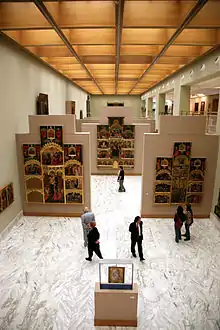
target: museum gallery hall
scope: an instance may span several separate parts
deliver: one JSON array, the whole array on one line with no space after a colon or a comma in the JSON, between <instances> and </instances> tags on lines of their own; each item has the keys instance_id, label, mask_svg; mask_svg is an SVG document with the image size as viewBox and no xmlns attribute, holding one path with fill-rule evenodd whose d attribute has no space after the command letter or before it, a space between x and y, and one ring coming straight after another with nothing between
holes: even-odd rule
<instances>
[{"instance_id":1,"label":"museum gallery hall","mask_svg":"<svg viewBox=\"0 0 220 330\"><path fill-rule=\"evenodd\" d=\"M110 0L20 1L0 0L0 273L0 330L102 330L106 329L175 330L220 330L220 325L220 45L220 0Z\"/></svg>"}]
</instances>

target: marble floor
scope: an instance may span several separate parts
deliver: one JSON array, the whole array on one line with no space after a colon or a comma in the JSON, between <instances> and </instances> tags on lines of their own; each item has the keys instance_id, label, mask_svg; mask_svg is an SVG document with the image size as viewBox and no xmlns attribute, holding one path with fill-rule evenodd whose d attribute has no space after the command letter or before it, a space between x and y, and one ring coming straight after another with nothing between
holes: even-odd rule
<instances>
[{"instance_id":1,"label":"marble floor","mask_svg":"<svg viewBox=\"0 0 220 330\"><path fill-rule=\"evenodd\" d=\"M42 330L94 330L93 321L94 302L93 298L94 284L98 279L98 260L95 256L91 263L85 261L87 253L83 245L80 219L66 218L22 217L7 236L0 241L0 330L29 330L33 329ZM173 221L168 219L144 219L144 249L145 263L140 263L139 259L134 259L135 269L135 280L138 284L139 290L139 316L138 329L146 330L216 330L220 328L220 234L209 220L196 220L192 228L192 241L178 244L174 243ZM101 250L105 258L130 258L130 237L127 226L140 211L141 177L127 177L125 182L127 193L118 193L116 179L112 176L92 176L92 203L101 237ZM95 327L100 330L107 328ZM121 330L126 328L117 327Z\"/></svg>"}]
</instances>

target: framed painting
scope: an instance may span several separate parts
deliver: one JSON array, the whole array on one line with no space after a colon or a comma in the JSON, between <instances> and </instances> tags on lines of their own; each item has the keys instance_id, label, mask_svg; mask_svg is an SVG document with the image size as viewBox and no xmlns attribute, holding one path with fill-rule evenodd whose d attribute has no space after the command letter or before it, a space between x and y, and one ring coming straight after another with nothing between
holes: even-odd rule
<instances>
[{"instance_id":1,"label":"framed painting","mask_svg":"<svg viewBox=\"0 0 220 330\"><path fill-rule=\"evenodd\" d=\"M41 161L42 165L53 166L61 166L64 164L64 160L62 148L59 146L53 143L47 145L42 148L41 153Z\"/></svg>"},{"instance_id":2,"label":"framed painting","mask_svg":"<svg viewBox=\"0 0 220 330\"><path fill-rule=\"evenodd\" d=\"M82 149L82 145L78 144L64 144L64 159L66 163L69 160L75 160L79 162L81 164L83 164Z\"/></svg>"},{"instance_id":3,"label":"framed painting","mask_svg":"<svg viewBox=\"0 0 220 330\"><path fill-rule=\"evenodd\" d=\"M83 174L83 167L80 163L80 162L74 160L70 160L65 163L65 176L82 176Z\"/></svg>"},{"instance_id":4,"label":"framed painting","mask_svg":"<svg viewBox=\"0 0 220 330\"><path fill-rule=\"evenodd\" d=\"M64 203L64 176L63 169L61 168L52 167L48 168L49 167L44 167L44 174L43 178L44 188L44 199L45 203Z\"/></svg>"},{"instance_id":5,"label":"framed painting","mask_svg":"<svg viewBox=\"0 0 220 330\"><path fill-rule=\"evenodd\" d=\"M66 203L69 204L83 204L83 192L81 191L73 191L75 192L70 192L66 194Z\"/></svg>"},{"instance_id":6,"label":"framed painting","mask_svg":"<svg viewBox=\"0 0 220 330\"><path fill-rule=\"evenodd\" d=\"M109 141L107 140L103 140L99 141L99 139L97 143L97 148L100 149L108 149L109 147Z\"/></svg>"},{"instance_id":7,"label":"framed painting","mask_svg":"<svg viewBox=\"0 0 220 330\"><path fill-rule=\"evenodd\" d=\"M124 123L124 117L108 117L108 123L110 127L110 128L119 127L119 126L122 127Z\"/></svg>"},{"instance_id":8,"label":"framed painting","mask_svg":"<svg viewBox=\"0 0 220 330\"><path fill-rule=\"evenodd\" d=\"M205 172L206 168L206 158L192 158L190 162L190 169L189 180L192 181L204 181Z\"/></svg>"},{"instance_id":9,"label":"framed painting","mask_svg":"<svg viewBox=\"0 0 220 330\"><path fill-rule=\"evenodd\" d=\"M77 178L77 177L73 178L66 179L65 184L65 189L68 190L78 189L81 190L83 189L82 177Z\"/></svg>"},{"instance_id":10,"label":"framed painting","mask_svg":"<svg viewBox=\"0 0 220 330\"><path fill-rule=\"evenodd\" d=\"M199 194L193 193L195 194L187 194L187 203L193 204L197 204L201 203L203 195L204 194Z\"/></svg>"},{"instance_id":11,"label":"framed painting","mask_svg":"<svg viewBox=\"0 0 220 330\"><path fill-rule=\"evenodd\" d=\"M170 193L171 191L171 182L158 182L158 180L155 184L155 193Z\"/></svg>"},{"instance_id":12,"label":"framed painting","mask_svg":"<svg viewBox=\"0 0 220 330\"><path fill-rule=\"evenodd\" d=\"M45 146L44 145L52 142L57 144L63 147L63 127L61 126L40 126L40 127L41 147Z\"/></svg>"},{"instance_id":13,"label":"framed painting","mask_svg":"<svg viewBox=\"0 0 220 330\"><path fill-rule=\"evenodd\" d=\"M123 128L123 138L126 139L134 139L135 137L135 126L133 125L124 125Z\"/></svg>"},{"instance_id":14,"label":"framed painting","mask_svg":"<svg viewBox=\"0 0 220 330\"><path fill-rule=\"evenodd\" d=\"M0 212L2 212L14 202L14 192L13 183L10 183L10 184L6 186L0 190Z\"/></svg>"},{"instance_id":15,"label":"framed painting","mask_svg":"<svg viewBox=\"0 0 220 330\"><path fill-rule=\"evenodd\" d=\"M170 193L155 193L154 196L154 203L157 204L170 204Z\"/></svg>"},{"instance_id":16,"label":"framed painting","mask_svg":"<svg viewBox=\"0 0 220 330\"><path fill-rule=\"evenodd\" d=\"M157 157L156 160L156 171L157 173L162 170L166 170L167 172L171 173L172 167L172 158L162 157Z\"/></svg>"},{"instance_id":17,"label":"framed painting","mask_svg":"<svg viewBox=\"0 0 220 330\"><path fill-rule=\"evenodd\" d=\"M200 114L204 114L205 110L205 102L203 102L205 101L201 102L200 110Z\"/></svg>"},{"instance_id":18,"label":"framed painting","mask_svg":"<svg viewBox=\"0 0 220 330\"><path fill-rule=\"evenodd\" d=\"M125 267L119 267L113 266L115 267L109 267L108 270L108 283L119 283L123 284L124 283L125 275Z\"/></svg>"},{"instance_id":19,"label":"framed painting","mask_svg":"<svg viewBox=\"0 0 220 330\"><path fill-rule=\"evenodd\" d=\"M107 125L98 125L97 128L97 138L100 139L109 139L109 126Z\"/></svg>"},{"instance_id":20,"label":"framed painting","mask_svg":"<svg viewBox=\"0 0 220 330\"><path fill-rule=\"evenodd\" d=\"M188 187L188 192L195 193L202 193L203 191L203 184L205 183L201 182L189 182Z\"/></svg>"},{"instance_id":21,"label":"framed painting","mask_svg":"<svg viewBox=\"0 0 220 330\"><path fill-rule=\"evenodd\" d=\"M36 160L40 162L40 154L41 146L38 144L23 144L23 151L24 163L25 163L30 160Z\"/></svg>"},{"instance_id":22,"label":"framed painting","mask_svg":"<svg viewBox=\"0 0 220 330\"><path fill-rule=\"evenodd\" d=\"M192 143L190 142L175 142L174 145L173 153L173 157L178 157L176 156L184 155L188 157L190 157L191 153Z\"/></svg>"},{"instance_id":23,"label":"framed painting","mask_svg":"<svg viewBox=\"0 0 220 330\"><path fill-rule=\"evenodd\" d=\"M39 93L39 96L37 98L37 115L49 115L49 109L48 94Z\"/></svg>"},{"instance_id":24,"label":"framed painting","mask_svg":"<svg viewBox=\"0 0 220 330\"><path fill-rule=\"evenodd\" d=\"M26 162L24 168L24 172L26 176L37 176L35 175L40 176L42 173L42 171L40 162L39 162L35 160L30 160Z\"/></svg>"}]
</instances>

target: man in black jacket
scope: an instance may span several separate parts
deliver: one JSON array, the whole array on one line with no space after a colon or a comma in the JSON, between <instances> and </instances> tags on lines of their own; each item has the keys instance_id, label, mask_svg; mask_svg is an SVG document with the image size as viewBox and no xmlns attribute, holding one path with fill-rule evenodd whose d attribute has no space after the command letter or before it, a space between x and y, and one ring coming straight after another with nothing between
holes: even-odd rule
<instances>
[{"instance_id":1,"label":"man in black jacket","mask_svg":"<svg viewBox=\"0 0 220 330\"><path fill-rule=\"evenodd\" d=\"M117 191L121 192L125 192L125 189L123 184L124 180L124 171L123 166L118 167L120 168L120 171L118 177L119 186L119 190Z\"/></svg>"},{"instance_id":2,"label":"man in black jacket","mask_svg":"<svg viewBox=\"0 0 220 330\"><path fill-rule=\"evenodd\" d=\"M135 257L136 257L135 248L136 242L138 245L138 251L141 262L145 260L143 256L142 246L143 234L143 223L140 216L136 216L134 220L135 221L131 223L129 227L129 231L131 232L131 252L134 258Z\"/></svg>"}]
</instances>

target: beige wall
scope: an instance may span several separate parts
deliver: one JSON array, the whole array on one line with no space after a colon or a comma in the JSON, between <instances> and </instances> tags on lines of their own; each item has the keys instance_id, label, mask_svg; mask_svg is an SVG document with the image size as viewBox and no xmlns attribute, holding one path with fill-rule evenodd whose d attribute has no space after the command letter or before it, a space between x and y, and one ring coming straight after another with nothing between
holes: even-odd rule
<instances>
[{"instance_id":1,"label":"beige wall","mask_svg":"<svg viewBox=\"0 0 220 330\"><path fill-rule=\"evenodd\" d=\"M1 152L0 173L0 188L11 182L14 182L15 196L15 201L10 207L0 214L0 231L13 219L22 208L21 203L17 165L16 151L15 134L28 132L28 115L35 114L36 105L36 97L39 92L49 93L50 114L65 114L65 100L68 98L79 100L78 104L83 106L82 98L86 98L86 94L69 83L63 78L31 56L27 55L16 47L12 46L0 36L0 121L1 125L0 136L0 148Z\"/></svg>"},{"instance_id":2,"label":"beige wall","mask_svg":"<svg viewBox=\"0 0 220 330\"><path fill-rule=\"evenodd\" d=\"M103 95L105 96L93 95L91 97L91 116L94 117L100 117L104 107L107 107L107 102L124 102L124 106L127 107L131 107L132 109L132 117L139 117L142 115L141 110L142 102L140 96L128 96L130 95L123 96L117 95L113 96ZM112 106L111 109L115 109Z\"/></svg>"},{"instance_id":3,"label":"beige wall","mask_svg":"<svg viewBox=\"0 0 220 330\"><path fill-rule=\"evenodd\" d=\"M30 116L29 118L30 134L16 134L18 163L20 182L20 190L24 213L31 215L43 215L66 216L79 216L82 212L85 206L91 208L90 181L90 138L88 133L75 133L75 115L64 115L62 116ZM40 143L40 125L59 125L63 126L64 134L64 143L75 144L83 144L83 175L84 197L84 204L45 204L27 203L26 201L24 185L24 173L23 158L22 145L26 143L34 144Z\"/></svg>"},{"instance_id":4,"label":"beige wall","mask_svg":"<svg viewBox=\"0 0 220 330\"><path fill-rule=\"evenodd\" d=\"M153 202L155 175L155 171L156 157L172 157L173 147L174 142L188 141L192 143L192 157L203 157L207 158L207 170L205 176L203 202L193 207L195 215L199 217L208 217L212 207L213 193L217 161L217 153L219 146L219 137L214 135L204 135L206 116L198 117L179 117L161 116L160 129L160 134L144 134L144 153L142 193L141 215L145 217L172 217L176 209L176 205L167 206L159 205L155 205Z\"/></svg>"}]
</instances>

